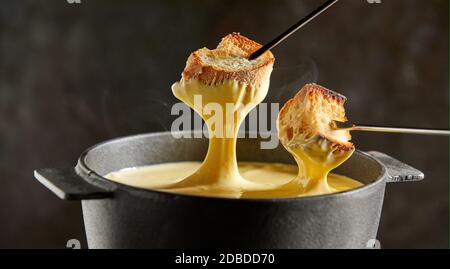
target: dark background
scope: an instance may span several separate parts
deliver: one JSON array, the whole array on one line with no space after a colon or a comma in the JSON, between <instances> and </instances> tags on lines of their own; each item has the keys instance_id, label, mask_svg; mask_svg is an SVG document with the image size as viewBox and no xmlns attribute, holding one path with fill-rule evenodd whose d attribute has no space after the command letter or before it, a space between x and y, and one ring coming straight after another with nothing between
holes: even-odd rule
<instances>
[{"instance_id":1,"label":"dark background","mask_svg":"<svg viewBox=\"0 0 450 269\"><path fill-rule=\"evenodd\" d=\"M179 78L189 52L204 46L213 48L225 34L236 31L261 42L268 41L319 4L317 0L214 1L118 1L82 0L81 4L68 4L66 0L26 1L1 1L0 9L0 248L64 248L68 238L78 238L85 245L80 203L60 201L33 178L33 169L44 167L57 167L74 165L80 152L91 145L110 138L138 133L167 130L171 124L170 107L175 101L169 86ZM284 86L293 81L297 84L316 81L349 97L347 109L350 120L369 124L448 128L448 84L449 0L383 0L381 4L369 4L364 0L343 0L273 51L277 59L268 102L282 101L298 89ZM449 236L449 177L448 138L436 137L359 133L354 135L354 141L359 149L385 152L423 171L427 179L420 183L388 185L379 236L383 248L447 248Z\"/></svg>"}]
</instances>

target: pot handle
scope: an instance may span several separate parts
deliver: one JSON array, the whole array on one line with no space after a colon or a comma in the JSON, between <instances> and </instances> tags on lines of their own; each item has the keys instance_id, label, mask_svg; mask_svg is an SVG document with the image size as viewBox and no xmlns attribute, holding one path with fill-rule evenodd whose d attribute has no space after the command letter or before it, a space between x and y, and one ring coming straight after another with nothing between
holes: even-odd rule
<instances>
[{"instance_id":1,"label":"pot handle","mask_svg":"<svg viewBox=\"0 0 450 269\"><path fill-rule=\"evenodd\" d=\"M424 173L408 165L403 163L398 160L383 153L375 151L371 151L367 153L375 158L382 164L384 165L387 171L388 177L387 183L396 182L401 182L420 181L424 179Z\"/></svg>"},{"instance_id":2,"label":"pot handle","mask_svg":"<svg viewBox=\"0 0 450 269\"><path fill-rule=\"evenodd\" d=\"M66 200L80 200L103 199L112 197L113 192L112 188L105 187L101 187L91 184L82 177L76 173L75 169L72 167L70 168L50 168L38 169L34 171L34 177L42 184L60 198Z\"/></svg>"}]
</instances>

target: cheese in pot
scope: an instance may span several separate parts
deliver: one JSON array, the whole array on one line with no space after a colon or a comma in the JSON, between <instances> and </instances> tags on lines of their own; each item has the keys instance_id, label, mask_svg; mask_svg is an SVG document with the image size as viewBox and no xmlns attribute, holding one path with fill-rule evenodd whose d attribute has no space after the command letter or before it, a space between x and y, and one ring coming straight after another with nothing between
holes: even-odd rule
<instances>
[{"instance_id":1,"label":"cheese in pot","mask_svg":"<svg viewBox=\"0 0 450 269\"><path fill-rule=\"evenodd\" d=\"M129 168L108 174L106 177L111 180L120 183L139 188L153 190L155 189L165 191L159 187L180 181L192 174L201 166L201 162L176 162ZM239 162L238 165L240 176L251 182L256 184L276 186L280 187L292 181L298 174L298 167L295 165L275 163L243 162ZM177 190L178 193L201 196L236 198L244 197L251 198L279 198L285 196L287 192L282 189L275 187L264 192L258 192L248 193L229 190L218 191L211 188L197 186ZM329 193L339 192L360 187L362 183L347 177L335 174L328 174L327 178L327 182ZM302 191L297 188L292 188L290 193L292 197L307 196L311 194Z\"/></svg>"}]
</instances>

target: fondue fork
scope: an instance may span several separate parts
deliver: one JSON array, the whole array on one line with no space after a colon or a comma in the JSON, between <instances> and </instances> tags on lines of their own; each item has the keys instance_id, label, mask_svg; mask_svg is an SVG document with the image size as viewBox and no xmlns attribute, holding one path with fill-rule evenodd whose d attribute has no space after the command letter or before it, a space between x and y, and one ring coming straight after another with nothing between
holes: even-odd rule
<instances>
[{"instance_id":1,"label":"fondue fork","mask_svg":"<svg viewBox=\"0 0 450 269\"><path fill-rule=\"evenodd\" d=\"M379 126L361 125L357 125L350 123L338 121L333 121L331 124L332 128L336 130L362 131L375 132L393 133L414 134L425 135L429 135L450 136L450 130L425 129L415 128L409 128L387 127Z\"/></svg>"},{"instance_id":2,"label":"fondue fork","mask_svg":"<svg viewBox=\"0 0 450 269\"><path fill-rule=\"evenodd\" d=\"M323 12L329 8L333 5L339 1L337 0L329 0L320 6L309 14L293 25L287 30L273 40L254 52L249 56L249 60L253 60L257 58L263 54L267 51L273 48L279 44L295 32L307 24Z\"/></svg>"}]
</instances>

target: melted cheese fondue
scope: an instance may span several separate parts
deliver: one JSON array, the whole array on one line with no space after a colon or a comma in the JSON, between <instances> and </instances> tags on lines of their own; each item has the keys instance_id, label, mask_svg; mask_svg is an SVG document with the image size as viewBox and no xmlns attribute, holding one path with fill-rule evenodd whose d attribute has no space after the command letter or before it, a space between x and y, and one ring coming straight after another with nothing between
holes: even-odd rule
<instances>
[{"instance_id":1,"label":"melted cheese fondue","mask_svg":"<svg viewBox=\"0 0 450 269\"><path fill-rule=\"evenodd\" d=\"M192 195L237 198L245 197L252 198L271 198L294 197L331 193L348 190L363 185L355 180L328 173L348 158L351 154L340 160L325 161L315 160L314 155L309 152L312 148L302 147L288 150L294 157L299 167L285 164L253 163L238 163L236 157L236 142L239 126L250 110L262 101L266 95L269 85L254 86L232 80L226 80L216 85L207 85L195 79L187 81L183 79L172 86L173 93L179 99L195 110L203 119L208 127L209 135L209 148L205 159L202 163L188 162L163 164L127 169L106 175L108 179L125 184L137 187Z\"/></svg>"},{"instance_id":2,"label":"melted cheese fondue","mask_svg":"<svg viewBox=\"0 0 450 269\"><path fill-rule=\"evenodd\" d=\"M231 191L215 191L211 188L193 187L181 189L177 191L179 193L202 196L206 196L236 198L244 197L253 198L273 198L282 197L287 194L279 187L288 184L298 175L298 167L294 165L274 163L239 162L238 165L240 176L255 184L278 186L264 192L256 193L235 192ZM162 186L179 182L191 175L200 168L201 162L177 162L175 163L167 163L126 169L108 174L106 177L113 181L139 188L148 189L156 189L164 191L161 187ZM329 174L327 178L330 193L343 191L359 187L361 183L347 177L335 174ZM310 193L302 191L292 188L291 197L298 197L310 195Z\"/></svg>"}]
</instances>

